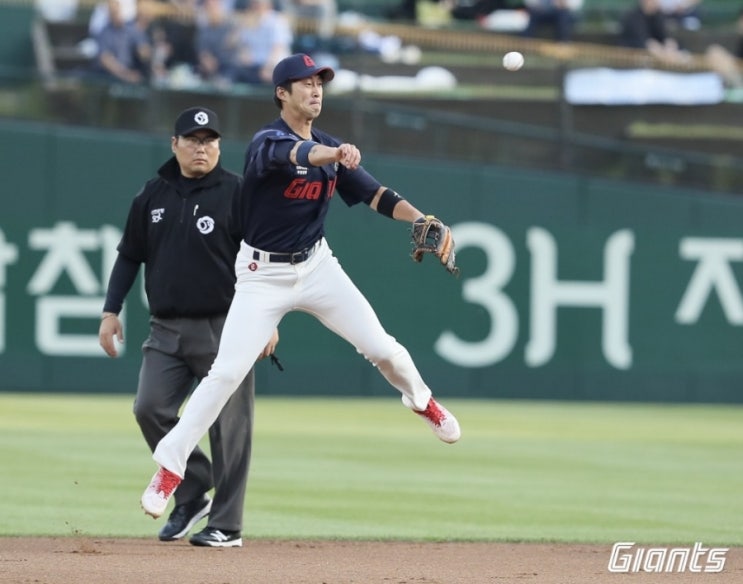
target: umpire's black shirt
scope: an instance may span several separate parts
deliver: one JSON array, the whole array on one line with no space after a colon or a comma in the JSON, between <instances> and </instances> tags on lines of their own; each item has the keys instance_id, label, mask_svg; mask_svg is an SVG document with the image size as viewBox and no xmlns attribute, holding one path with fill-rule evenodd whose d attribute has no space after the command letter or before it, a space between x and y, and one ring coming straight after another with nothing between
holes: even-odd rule
<instances>
[{"instance_id":1,"label":"umpire's black shirt","mask_svg":"<svg viewBox=\"0 0 743 584\"><path fill-rule=\"evenodd\" d=\"M147 182L132 203L123 235L118 247L119 258L136 264L145 263L145 287L151 314L161 318L184 317L199 317L226 314L234 293L234 264L241 237L237 223L233 218L233 207L240 192L241 178L218 165L207 175L198 179L189 179L181 175L177 161L174 156L158 170L158 176Z\"/></svg>"}]
</instances>

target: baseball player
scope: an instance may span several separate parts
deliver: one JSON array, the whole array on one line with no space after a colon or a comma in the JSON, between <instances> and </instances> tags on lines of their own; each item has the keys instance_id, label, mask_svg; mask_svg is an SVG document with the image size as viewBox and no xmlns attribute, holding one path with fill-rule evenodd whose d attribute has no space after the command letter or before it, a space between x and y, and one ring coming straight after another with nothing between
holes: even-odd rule
<instances>
[{"instance_id":1,"label":"baseball player","mask_svg":"<svg viewBox=\"0 0 743 584\"><path fill-rule=\"evenodd\" d=\"M123 343L123 328L118 315L142 263L145 267L145 286L151 315L149 336L142 346L142 360L134 408L135 418L150 449L177 423L179 410L196 381L205 377L216 355L221 331L235 289L234 263L241 237L232 210L243 179L220 166L220 136L218 116L208 108L194 107L183 111L177 118L171 144L173 155L133 200L110 279L99 331L100 344L110 357L118 356L114 338ZM199 447L193 449L180 472L183 479L175 493L175 506L165 526L159 532L160 541L182 539L198 521L209 514L207 526L189 539L194 546L240 546L244 501L250 459L254 394L254 372L246 370L230 389L235 390L209 430L211 461ZM271 331L257 357L271 355L278 341L278 331ZM206 493L215 487L213 502Z\"/></svg>"},{"instance_id":2,"label":"baseball player","mask_svg":"<svg viewBox=\"0 0 743 584\"><path fill-rule=\"evenodd\" d=\"M351 343L402 395L402 403L424 419L443 442L454 443L461 437L458 420L432 397L431 391L421 377L407 350L384 330L370 304L346 275L324 237L325 216L336 191L348 206L363 203L384 216L412 223L424 215L390 188L385 187L360 166L360 152L354 145L342 142L312 126L322 109L323 85L334 77L333 69L317 66L309 56L297 53L280 61L273 70L274 100L280 110L280 117L257 132L247 148L242 196L242 240L236 263L236 292L225 324L218 354L208 375L196 388L177 425L159 442L152 457L160 466L140 500L146 513L156 518L164 512L171 494L184 478L188 456L250 368L285 313L297 310L312 314L333 331Z\"/></svg>"}]
</instances>

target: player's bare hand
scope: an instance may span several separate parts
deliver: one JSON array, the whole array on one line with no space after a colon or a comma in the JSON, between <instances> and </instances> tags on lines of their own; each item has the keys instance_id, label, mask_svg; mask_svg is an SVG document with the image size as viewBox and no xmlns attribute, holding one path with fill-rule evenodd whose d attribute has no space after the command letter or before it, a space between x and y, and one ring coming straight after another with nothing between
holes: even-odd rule
<instances>
[{"instance_id":1,"label":"player's bare hand","mask_svg":"<svg viewBox=\"0 0 743 584\"><path fill-rule=\"evenodd\" d=\"M99 330L99 342L104 351L111 357L117 357L118 355L114 340L115 339L120 343L124 342L123 328L120 320L117 315L111 313L104 316L100 323Z\"/></svg>"},{"instance_id":2,"label":"player's bare hand","mask_svg":"<svg viewBox=\"0 0 743 584\"><path fill-rule=\"evenodd\" d=\"M278 329L275 329L273 334L271 338L258 358L259 360L268 357L274 353L279 341L279 334Z\"/></svg>"},{"instance_id":3,"label":"player's bare hand","mask_svg":"<svg viewBox=\"0 0 743 584\"><path fill-rule=\"evenodd\" d=\"M337 147L336 161L347 168L353 170L357 168L360 164L361 158L361 154L358 148L351 144L344 143Z\"/></svg>"}]
</instances>

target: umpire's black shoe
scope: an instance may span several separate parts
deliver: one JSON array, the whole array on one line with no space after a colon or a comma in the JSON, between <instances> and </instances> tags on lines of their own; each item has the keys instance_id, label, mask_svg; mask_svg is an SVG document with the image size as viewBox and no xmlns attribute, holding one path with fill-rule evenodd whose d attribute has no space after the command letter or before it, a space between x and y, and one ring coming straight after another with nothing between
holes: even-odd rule
<instances>
[{"instance_id":1,"label":"umpire's black shoe","mask_svg":"<svg viewBox=\"0 0 743 584\"><path fill-rule=\"evenodd\" d=\"M170 515L166 524L160 531L158 536L161 541L171 541L180 539L186 535L197 522L209 514L212 505L212 501L205 493L202 496L187 503L176 505Z\"/></svg>"},{"instance_id":2,"label":"umpire's black shoe","mask_svg":"<svg viewBox=\"0 0 743 584\"><path fill-rule=\"evenodd\" d=\"M241 533L238 531L225 531L206 526L206 528L192 536L189 541L193 545L197 546L220 547L242 547L242 542Z\"/></svg>"}]
</instances>

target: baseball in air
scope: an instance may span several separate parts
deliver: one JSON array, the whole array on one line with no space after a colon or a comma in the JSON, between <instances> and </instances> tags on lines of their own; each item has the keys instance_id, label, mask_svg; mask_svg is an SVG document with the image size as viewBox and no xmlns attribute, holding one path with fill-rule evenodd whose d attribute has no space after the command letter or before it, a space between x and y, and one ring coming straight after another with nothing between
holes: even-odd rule
<instances>
[{"instance_id":1,"label":"baseball in air","mask_svg":"<svg viewBox=\"0 0 743 584\"><path fill-rule=\"evenodd\" d=\"M505 54L503 58L503 64L504 68L510 71L517 71L523 66L524 62L524 57L521 53L516 51L512 51Z\"/></svg>"}]
</instances>

